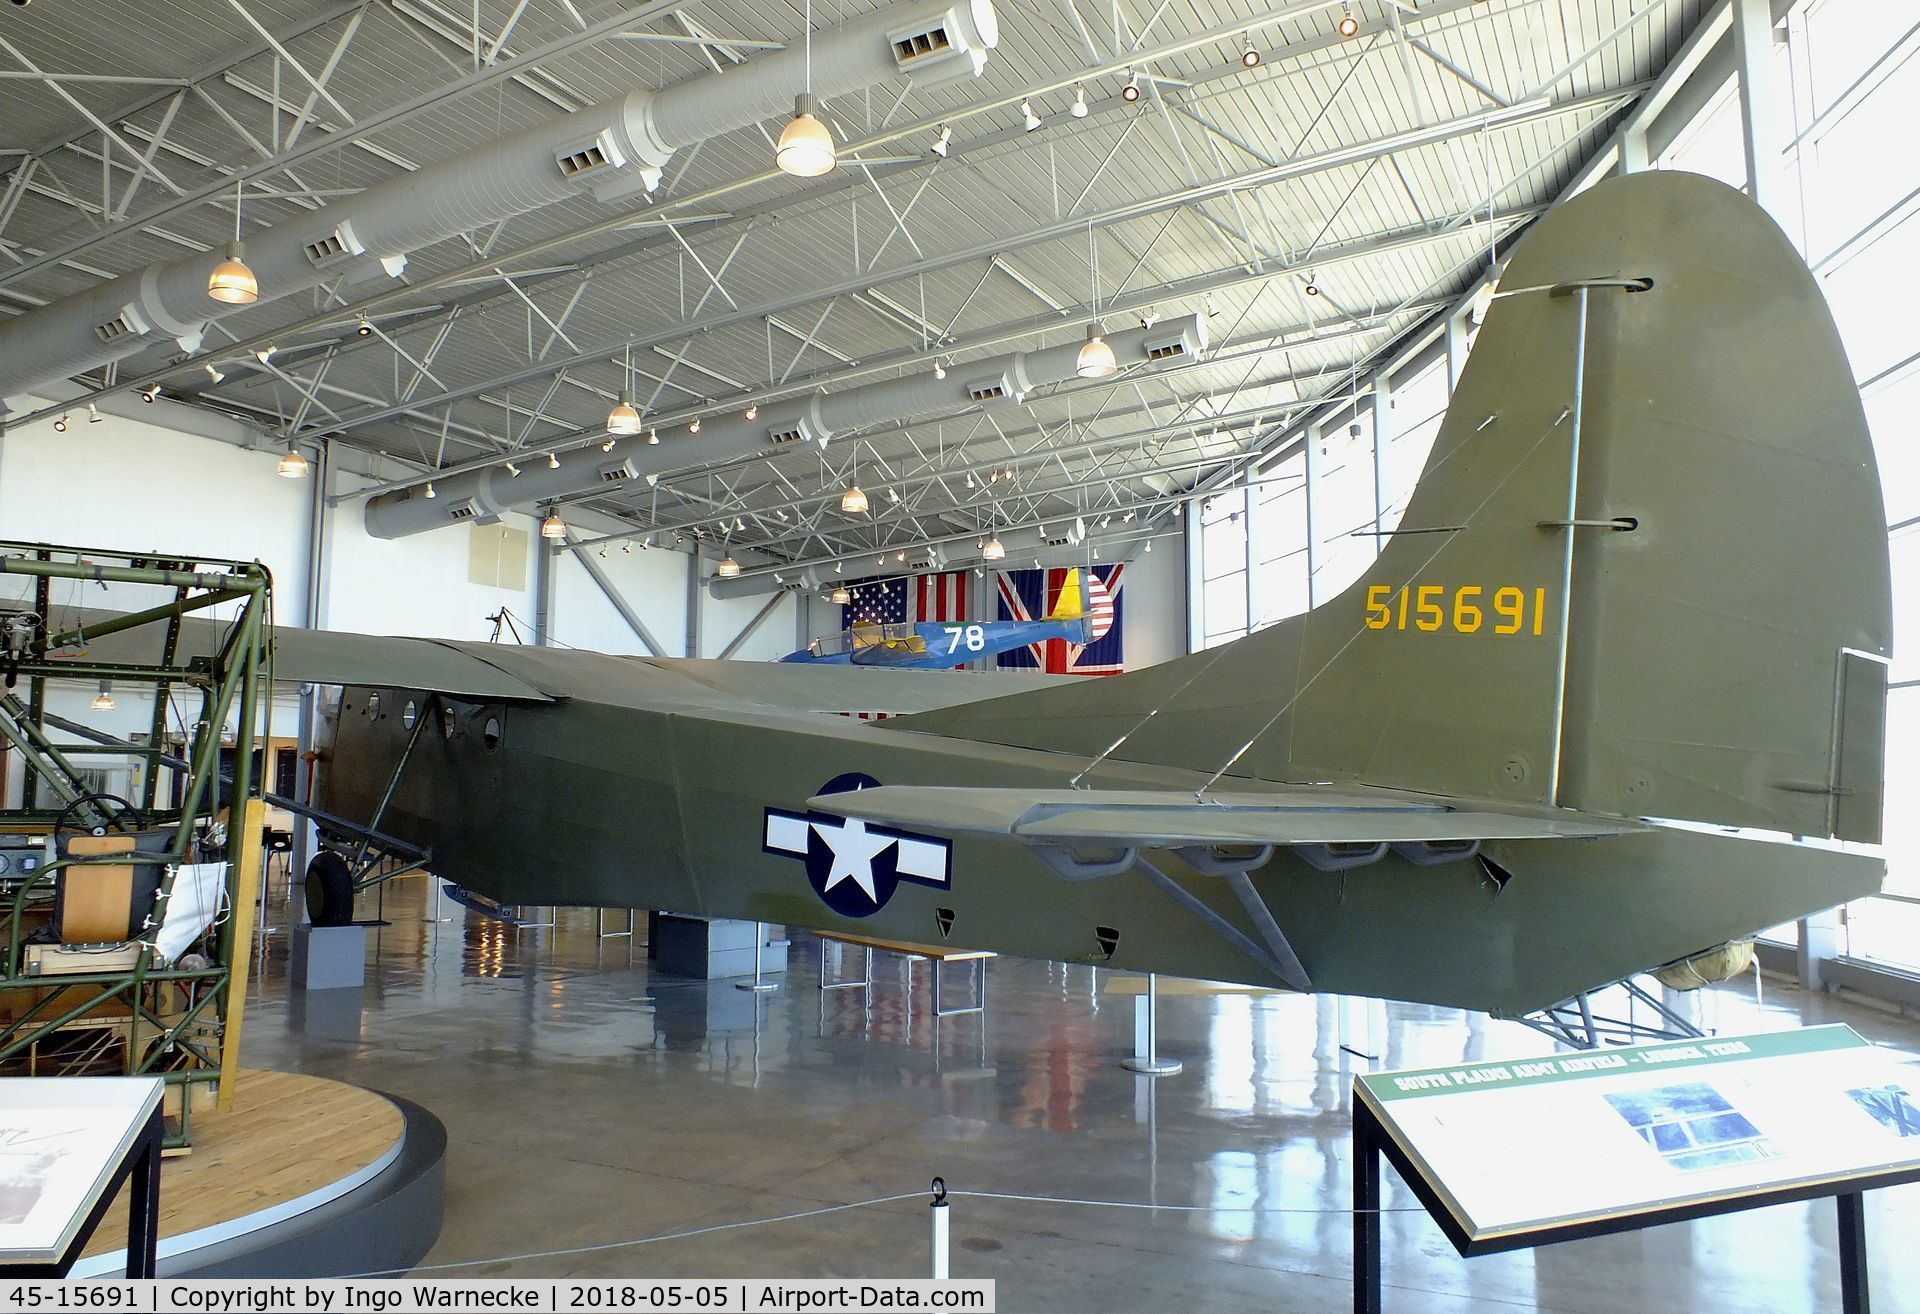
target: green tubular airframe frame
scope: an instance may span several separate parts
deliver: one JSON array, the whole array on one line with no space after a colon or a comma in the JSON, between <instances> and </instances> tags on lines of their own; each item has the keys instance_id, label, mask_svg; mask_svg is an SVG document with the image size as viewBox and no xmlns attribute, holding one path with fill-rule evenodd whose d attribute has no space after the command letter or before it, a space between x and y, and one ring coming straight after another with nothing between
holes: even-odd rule
<instances>
[{"instance_id":1,"label":"green tubular airframe frame","mask_svg":"<svg viewBox=\"0 0 1920 1314\"><path fill-rule=\"evenodd\" d=\"M86 822L111 823L110 811L88 801L89 788L70 758L102 753L145 761L138 807L146 826L173 831L162 883L130 968L28 976L24 926L29 910L47 907L62 871L92 862L125 863L124 857L50 860L29 874L0 876L0 910L7 935L0 958L0 998L40 993L0 1022L0 1071L24 1068L28 1051L115 1001L126 1006L124 1059L112 1069L100 1062L105 1047L84 1046L74 1065L93 1075L159 1075L180 1090L178 1124L169 1128L169 1146L187 1143L195 1085L221 1082L234 1047L223 1044L244 994L246 945L238 942L235 916L220 917L201 943L206 967L156 966L154 945L180 864L188 861L201 826L220 809L222 729L235 717L225 891L227 908L236 908L242 853L259 842L246 828L247 802L264 796L253 767L262 689L271 689L271 578L260 562L178 558L0 540L0 574L34 580L29 610L37 617L0 648L0 746L19 750L25 769L19 807L0 807L0 832L45 833L65 811ZM146 744L56 743L47 727L81 729L46 711L48 681L111 681L117 687L150 689L155 703ZM61 580L170 589L169 600L106 621L63 630L56 628L51 585ZM180 769L166 750L167 710L176 690L190 690L200 698L177 808L160 808L160 772ZM212 656L183 656L181 637L185 618L233 602L239 604ZM112 636L114 651L140 654L117 660L94 659L87 646ZM0 613L22 609L0 601Z\"/></svg>"}]
</instances>

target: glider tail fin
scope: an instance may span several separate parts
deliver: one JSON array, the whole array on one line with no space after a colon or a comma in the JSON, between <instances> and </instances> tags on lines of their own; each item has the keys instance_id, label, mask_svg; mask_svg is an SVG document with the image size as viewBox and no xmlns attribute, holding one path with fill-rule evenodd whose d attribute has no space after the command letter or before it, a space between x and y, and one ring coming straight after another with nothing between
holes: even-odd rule
<instances>
[{"instance_id":1,"label":"glider tail fin","mask_svg":"<svg viewBox=\"0 0 1920 1314\"><path fill-rule=\"evenodd\" d=\"M926 713L890 725L1072 753L1076 769L1106 757L1279 781L1350 780L1428 793L1868 841L1878 840L1891 603L1883 505L1858 390L1819 287L1779 227L1737 191L1698 176L1653 171L1605 181L1544 217L1515 249L1415 491L1366 574L1335 598L1227 645L1121 677Z\"/></svg>"},{"instance_id":2,"label":"glider tail fin","mask_svg":"<svg viewBox=\"0 0 1920 1314\"><path fill-rule=\"evenodd\" d=\"M1074 567L1067 572L1054 607L1045 618L1051 621L1061 621L1079 619L1087 613L1082 585L1082 571Z\"/></svg>"}]
</instances>

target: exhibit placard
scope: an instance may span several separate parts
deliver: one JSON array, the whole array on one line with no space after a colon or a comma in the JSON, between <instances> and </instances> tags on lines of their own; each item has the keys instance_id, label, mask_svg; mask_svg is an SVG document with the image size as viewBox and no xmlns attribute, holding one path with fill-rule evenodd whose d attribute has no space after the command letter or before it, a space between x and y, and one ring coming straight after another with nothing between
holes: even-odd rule
<instances>
[{"instance_id":1,"label":"exhibit placard","mask_svg":"<svg viewBox=\"0 0 1920 1314\"><path fill-rule=\"evenodd\" d=\"M1469 1240L1477 1242L1735 1200L1785 1188L1844 1182L1920 1168L1920 1060L1875 1046L1842 1024L1738 1037L1716 1037L1501 1062L1480 1062L1361 1076L1355 1091Z\"/></svg>"},{"instance_id":2,"label":"exhibit placard","mask_svg":"<svg viewBox=\"0 0 1920 1314\"><path fill-rule=\"evenodd\" d=\"M164 1082L158 1077L104 1078L25 1077L0 1079L0 1265L54 1262L64 1254L161 1102Z\"/></svg>"}]
</instances>

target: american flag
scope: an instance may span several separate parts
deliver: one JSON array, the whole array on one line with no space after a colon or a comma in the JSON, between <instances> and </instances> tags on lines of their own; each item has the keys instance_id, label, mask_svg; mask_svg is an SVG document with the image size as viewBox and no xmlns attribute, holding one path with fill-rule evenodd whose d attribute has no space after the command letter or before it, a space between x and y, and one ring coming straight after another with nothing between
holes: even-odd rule
<instances>
[{"instance_id":1,"label":"american flag","mask_svg":"<svg viewBox=\"0 0 1920 1314\"><path fill-rule=\"evenodd\" d=\"M842 628L857 624L891 624L971 620L967 610L967 572L960 571L906 578L864 581L851 586L852 601L843 607Z\"/></svg>"},{"instance_id":2,"label":"american flag","mask_svg":"<svg viewBox=\"0 0 1920 1314\"><path fill-rule=\"evenodd\" d=\"M1124 671L1123 632L1120 607L1124 565L1117 564L1094 569L1087 583L1087 603L1092 614L1094 642L1081 646L1059 638L1002 653L998 660L1001 667L1040 669L1053 674L1112 675ZM998 574L1000 619L1023 621L1044 619L1055 607L1068 572L1064 569L1003 571Z\"/></svg>"}]
</instances>

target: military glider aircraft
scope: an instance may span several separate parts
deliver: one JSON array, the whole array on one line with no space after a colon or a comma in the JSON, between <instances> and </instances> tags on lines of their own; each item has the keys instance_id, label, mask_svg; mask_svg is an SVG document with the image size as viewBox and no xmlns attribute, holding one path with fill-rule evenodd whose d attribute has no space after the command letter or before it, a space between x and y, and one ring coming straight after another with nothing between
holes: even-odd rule
<instances>
[{"instance_id":1,"label":"military glider aircraft","mask_svg":"<svg viewBox=\"0 0 1920 1314\"><path fill-rule=\"evenodd\" d=\"M1878 889L1879 836L1890 587L1881 493L1857 389L1818 285L1778 227L1740 193L1699 176L1652 171L1604 181L1543 217L1514 250L1416 490L1361 580L1311 611L1216 648L1103 681L604 656L552 649L281 631L278 676L345 686L320 769L324 809L417 847L440 876L508 904L638 906L1253 984L1411 1000L1519 1015Z\"/></svg>"},{"instance_id":2,"label":"military glider aircraft","mask_svg":"<svg viewBox=\"0 0 1920 1314\"><path fill-rule=\"evenodd\" d=\"M1113 607L1098 576L1069 569L1054 607L1041 621L927 622L896 624L855 623L837 635L824 637L780 659L786 663L851 665L920 669L951 669L972 661L1055 639L1086 646L1104 637L1113 622Z\"/></svg>"}]
</instances>

